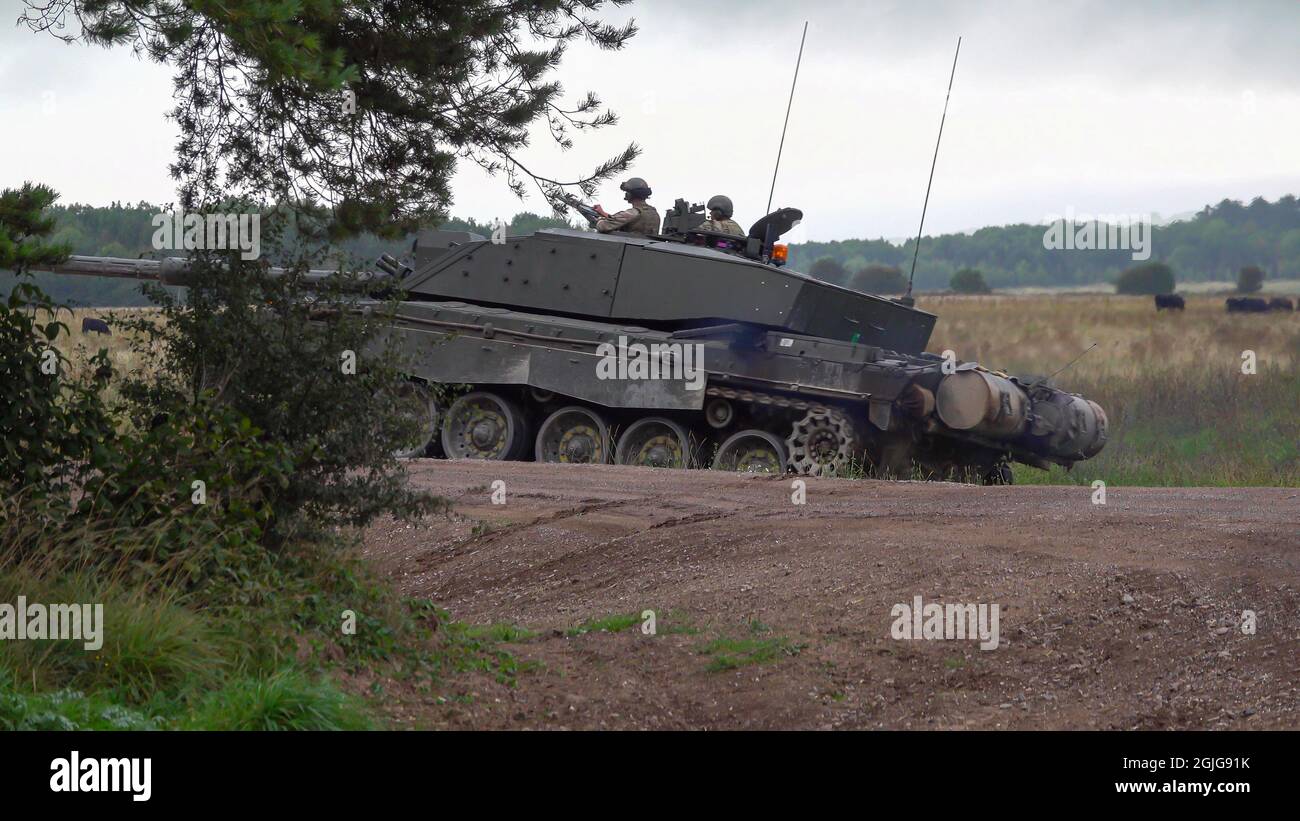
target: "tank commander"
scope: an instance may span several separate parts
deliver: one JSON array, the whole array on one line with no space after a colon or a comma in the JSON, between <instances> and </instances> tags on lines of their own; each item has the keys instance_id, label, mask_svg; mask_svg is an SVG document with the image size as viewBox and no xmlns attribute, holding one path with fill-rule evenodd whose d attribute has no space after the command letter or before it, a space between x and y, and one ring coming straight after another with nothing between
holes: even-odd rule
<instances>
[{"instance_id":1,"label":"tank commander","mask_svg":"<svg viewBox=\"0 0 1300 821\"><path fill-rule=\"evenodd\" d=\"M746 236L745 230L731 218L733 213L733 204L729 197L722 195L716 195L709 200L707 204L709 219L698 226L698 230L702 230Z\"/></svg>"},{"instance_id":2,"label":"tank commander","mask_svg":"<svg viewBox=\"0 0 1300 821\"><path fill-rule=\"evenodd\" d=\"M598 205L595 209L601 218L595 224L596 230L601 233L620 231L648 236L659 234L661 220L658 211L646 202L652 192L645 179L634 177L622 183L619 188L626 193L624 198L632 207L611 215Z\"/></svg>"}]
</instances>

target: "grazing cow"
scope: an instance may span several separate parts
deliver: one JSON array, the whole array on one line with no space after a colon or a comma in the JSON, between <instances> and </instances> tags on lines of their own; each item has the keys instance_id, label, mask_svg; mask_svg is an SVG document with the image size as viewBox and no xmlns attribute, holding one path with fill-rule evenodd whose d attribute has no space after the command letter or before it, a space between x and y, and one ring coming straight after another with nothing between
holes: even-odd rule
<instances>
[{"instance_id":1,"label":"grazing cow","mask_svg":"<svg viewBox=\"0 0 1300 821\"><path fill-rule=\"evenodd\" d=\"M1252 313L1261 312L1266 312L1269 308L1269 304L1267 300L1261 298L1245 297L1233 297L1227 299L1225 304L1228 312L1248 312Z\"/></svg>"},{"instance_id":2,"label":"grazing cow","mask_svg":"<svg viewBox=\"0 0 1300 821\"><path fill-rule=\"evenodd\" d=\"M1288 298L1274 297L1269 300L1269 310L1291 311L1295 310L1292 300Z\"/></svg>"},{"instance_id":3,"label":"grazing cow","mask_svg":"<svg viewBox=\"0 0 1300 821\"><path fill-rule=\"evenodd\" d=\"M82 321L81 329L83 333L95 332L104 335L111 335L109 327L106 321L97 318L85 317Z\"/></svg>"},{"instance_id":4,"label":"grazing cow","mask_svg":"<svg viewBox=\"0 0 1300 821\"><path fill-rule=\"evenodd\" d=\"M1173 294L1158 294L1154 296L1155 306L1158 311L1167 309L1174 310L1185 310L1185 300L1181 295Z\"/></svg>"}]
</instances>

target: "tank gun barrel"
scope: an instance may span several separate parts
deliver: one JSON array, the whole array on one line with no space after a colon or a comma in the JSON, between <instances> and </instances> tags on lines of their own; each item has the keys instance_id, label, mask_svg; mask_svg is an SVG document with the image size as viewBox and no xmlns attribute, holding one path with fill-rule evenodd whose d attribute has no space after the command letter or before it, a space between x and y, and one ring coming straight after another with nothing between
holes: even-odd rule
<instances>
[{"instance_id":1,"label":"tank gun barrel","mask_svg":"<svg viewBox=\"0 0 1300 821\"><path fill-rule=\"evenodd\" d=\"M136 259L72 255L63 263L46 266L42 269L52 273L102 276L162 281L166 282L168 277L164 272L165 263L185 263L181 258L171 258L164 260ZM173 265L166 267L184 270L184 265Z\"/></svg>"},{"instance_id":2,"label":"tank gun barrel","mask_svg":"<svg viewBox=\"0 0 1300 821\"><path fill-rule=\"evenodd\" d=\"M52 273L67 275L87 275L157 281L171 286L186 286L190 277L191 260L185 258L141 259L72 255L64 262L46 266L42 270ZM369 290L385 288L392 280L400 280L413 270L386 253L378 263L379 272L364 272L359 275L359 287ZM318 284L338 275L337 271L321 269L310 269L302 276L308 285ZM267 271L273 277L284 276L292 272L290 268L270 267Z\"/></svg>"}]
</instances>

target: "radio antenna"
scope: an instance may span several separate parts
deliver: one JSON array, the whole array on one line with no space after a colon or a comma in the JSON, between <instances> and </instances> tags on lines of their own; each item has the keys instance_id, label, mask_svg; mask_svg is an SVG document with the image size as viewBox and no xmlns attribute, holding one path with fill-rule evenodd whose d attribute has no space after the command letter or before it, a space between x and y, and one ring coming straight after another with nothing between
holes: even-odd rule
<instances>
[{"instance_id":1,"label":"radio antenna","mask_svg":"<svg viewBox=\"0 0 1300 821\"><path fill-rule=\"evenodd\" d=\"M1094 342L1077 356L1057 371L1047 376L1041 378L1029 386L1031 390L1049 381L1073 365L1085 355L1098 346L1099 342Z\"/></svg>"},{"instance_id":2,"label":"radio antenna","mask_svg":"<svg viewBox=\"0 0 1300 821\"><path fill-rule=\"evenodd\" d=\"M909 305L914 304L912 297L913 282L928 203L940 144L950 96L962 38L959 36L944 107L926 193L921 218L906 295L903 298L903 303Z\"/></svg>"},{"instance_id":3,"label":"radio antenna","mask_svg":"<svg viewBox=\"0 0 1300 821\"><path fill-rule=\"evenodd\" d=\"M805 21L795 70L779 147L765 215L771 213L771 206L785 138L801 61L809 21Z\"/></svg>"}]
</instances>

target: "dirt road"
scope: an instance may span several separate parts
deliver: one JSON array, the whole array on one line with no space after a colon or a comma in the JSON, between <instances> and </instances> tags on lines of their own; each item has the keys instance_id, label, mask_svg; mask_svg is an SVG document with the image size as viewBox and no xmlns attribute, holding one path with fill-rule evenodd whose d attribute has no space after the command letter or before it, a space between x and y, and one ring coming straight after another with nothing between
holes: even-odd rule
<instances>
[{"instance_id":1,"label":"dirt road","mask_svg":"<svg viewBox=\"0 0 1300 821\"><path fill-rule=\"evenodd\" d=\"M1300 493L1292 489L1161 489L1109 487L1105 505L1093 504L1090 487L997 487L807 479L805 505L792 502L792 480L701 471L422 460L412 466L413 481L453 500L455 513L418 527L383 522L367 533L367 554L408 594L429 597L464 622L524 626L522 638L501 628L502 645L522 666L513 688L482 674L444 694L392 693L393 716L417 725L473 728L1298 728L1300 720ZM984 650L979 639L895 638L918 595L924 604L998 605L997 648ZM1243 628L1243 611L1254 611L1254 634ZM646 634L645 611L654 611L654 635ZM498 479L505 504L490 501Z\"/></svg>"}]
</instances>

